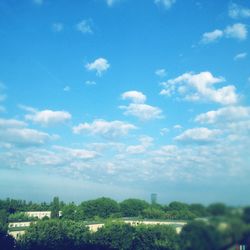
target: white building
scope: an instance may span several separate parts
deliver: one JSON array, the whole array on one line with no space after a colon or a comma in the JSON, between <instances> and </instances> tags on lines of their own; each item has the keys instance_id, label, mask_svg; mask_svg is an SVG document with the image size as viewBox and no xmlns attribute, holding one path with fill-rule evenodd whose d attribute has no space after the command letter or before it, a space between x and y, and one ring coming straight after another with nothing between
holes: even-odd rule
<instances>
[{"instance_id":1,"label":"white building","mask_svg":"<svg viewBox=\"0 0 250 250\"><path fill-rule=\"evenodd\" d=\"M26 215L30 217L35 217L39 219L41 219L45 217L51 218L51 211L29 211L24 213L26 214Z\"/></svg>"},{"instance_id":2,"label":"white building","mask_svg":"<svg viewBox=\"0 0 250 250\"><path fill-rule=\"evenodd\" d=\"M8 231L8 234L12 236L16 239L18 239L23 235L25 234L25 230L18 230L16 231Z\"/></svg>"},{"instance_id":3,"label":"white building","mask_svg":"<svg viewBox=\"0 0 250 250\"><path fill-rule=\"evenodd\" d=\"M20 228L25 227L29 227L31 223L36 223L34 222L26 221L28 222L10 222L8 226L10 227L8 228L19 228L22 227Z\"/></svg>"}]
</instances>

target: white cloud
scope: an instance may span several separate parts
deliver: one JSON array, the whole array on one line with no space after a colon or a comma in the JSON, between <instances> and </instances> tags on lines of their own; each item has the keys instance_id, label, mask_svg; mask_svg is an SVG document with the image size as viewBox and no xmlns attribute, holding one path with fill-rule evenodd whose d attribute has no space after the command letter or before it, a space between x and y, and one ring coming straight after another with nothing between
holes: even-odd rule
<instances>
[{"instance_id":1,"label":"white cloud","mask_svg":"<svg viewBox=\"0 0 250 250\"><path fill-rule=\"evenodd\" d=\"M151 137L147 136L143 136L139 138L140 144L136 145L131 145L126 148L126 152L129 154L140 154L145 153L145 152L149 147L153 145L153 143L154 139Z\"/></svg>"},{"instance_id":2,"label":"white cloud","mask_svg":"<svg viewBox=\"0 0 250 250\"><path fill-rule=\"evenodd\" d=\"M227 107L221 108L217 110L210 111L199 115L195 118L195 121L200 123L213 124L223 122L229 122L236 121L244 119L250 119L250 107L236 106L230 106L232 107Z\"/></svg>"},{"instance_id":3,"label":"white cloud","mask_svg":"<svg viewBox=\"0 0 250 250\"><path fill-rule=\"evenodd\" d=\"M129 115L134 116L140 119L145 121L148 120L159 119L163 118L162 111L160 108L145 104L147 97L142 92L136 91L126 91L128 92L124 92L121 96L123 100L127 99L132 101L133 102L126 106L125 105L119 106L120 109L125 110L123 115Z\"/></svg>"},{"instance_id":4,"label":"white cloud","mask_svg":"<svg viewBox=\"0 0 250 250\"><path fill-rule=\"evenodd\" d=\"M154 0L154 2L155 4L164 6L164 8L169 9L170 9L175 2L177 1L175 0Z\"/></svg>"},{"instance_id":5,"label":"white cloud","mask_svg":"<svg viewBox=\"0 0 250 250\"><path fill-rule=\"evenodd\" d=\"M83 149L78 149L66 147L58 146L54 146L54 147L56 150L61 152L64 156L67 155L71 157L72 159L76 159L87 160L96 158L96 157L100 155L95 151Z\"/></svg>"},{"instance_id":6,"label":"white cloud","mask_svg":"<svg viewBox=\"0 0 250 250\"><path fill-rule=\"evenodd\" d=\"M160 77L164 77L168 74L167 73L165 69L157 69L155 72L156 75Z\"/></svg>"},{"instance_id":7,"label":"white cloud","mask_svg":"<svg viewBox=\"0 0 250 250\"><path fill-rule=\"evenodd\" d=\"M92 23L92 21L90 20L83 20L81 21L76 25L76 29L80 32L84 34L88 34L86 33L92 34L93 32L92 27L91 29Z\"/></svg>"},{"instance_id":8,"label":"white cloud","mask_svg":"<svg viewBox=\"0 0 250 250\"><path fill-rule=\"evenodd\" d=\"M1 140L5 141L5 142L13 144L19 146L36 146L45 144L45 143L50 140L54 138L49 135L49 134L39 131L33 129L25 128L7 128L3 130L0 130L0 136Z\"/></svg>"},{"instance_id":9,"label":"white cloud","mask_svg":"<svg viewBox=\"0 0 250 250\"><path fill-rule=\"evenodd\" d=\"M230 17L235 19L242 18L249 18L250 16L250 8L246 8L237 4L233 3L229 4L229 6L228 13Z\"/></svg>"},{"instance_id":10,"label":"white cloud","mask_svg":"<svg viewBox=\"0 0 250 250\"><path fill-rule=\"evenodd\" d=\"M32 166L56 166L60 165L61 167L64 163L65 165L65 160L62 156L62 155L57 154L54 152L49 151L44 149L39 149L41 150L33 150L29 152L25 157L24 155L24 161L25 165Z\"/></svg>"},{"instance_id":11,"label":"white cloud","mask_svg":"<svg viewBox=\"0 0 250 250\"><path fill-rule=\"evenodd\" d=\"M50 140L57 139L56 136L52 136L46 133L33 129L31 129L27 128L27 123L24 122L19 120L13 119L2 119L1 117L0 122L0 141L3 143L15 146L20 146L24 147L31 146L37 146L42 145L44 144Z\"/></svg>"},{"instance_id":12,"label":"white cloud","mask_svg":"<svg viewBox=\"0 0 250 250\"><path fill-rule=\"evenodd\" d=\"M209 43L214 42L223 37L223 31L222 31L218 29L215 30L211 32L207 32L203 34L202 39L202 43L206 43L205 44Z\"/></svg>"},{"instance_id":13,"label":"white cloud","mask_svg":"<svg viewBox=\"0 0 250 250\"><path fill-rule=\"evenodd\" d=\"M96 71L97 75L100 76L106 71L110 68L110 64L108 63L107 59L103 58L99 58L97 59L91 63L87 63L85 66L87 70L92 71Z\"/></svg>"},{"instance_id":14,"label":"white cloud","mask_svg":"<svg viewBox=\"0 0 250 250\"><path fill-rule=\"evenodd\" d=\"M183 97L184 100L191 101L209 101L219 103L225 105L234 104L238 102L238 97L235 91L235 86L229 85L219 88L215 88L214 85L218 83L221 83L225 81L225 79L221 77L215 77L209 72L202 72L198 74L190 73L186 73L174 79L171 79L160 84L165 88L159 93L162 95L172 96L174 94L178 94Z\"/></svg>"},{"instance_id":15,"label":"white cloud","mask_svg":"<svg viewBox=\"0 0 250 250\"><path fill-rule=\"evenodd\" d=\"M244 53L240 53L235 56L234 59L234 60L238 61L236 60L240 60L243 59L247 57L247 53L245 51Z\"/></svg>"},{"instance_id":16,"label":"white cloud","mask_svg":"<svg viewBox=\"0 0 250 250\"><path fill-rule=\"evenodd\" d=\"M134 116L144 121L163 118L162 111L160 108L148 105L146 104L132 103L127 106L119 106L119 108L125 110L124 114Z\"/></svg>"},{"instance_id":17,"label":"white cloud","mask_svg":"<svg viewBox=\"0 0 250 250\"><path fill-rule=\"evenodd\" d=\"M63 31L64 27L63 23L57 22L55 23L53 23L52 26L52 30L55 32L59 32Z\"/></svg>"},{"instance_id":18,"label":"white cloud","mask_svg":"<svg viewBox=\"0 0 250 250\"><path fill-rule=\"evenodd\" d=\"M241 23L238 23L234 24L232 26L228 26L225 30L224 32L226 37L231 38L235 38L239 40L245 40L247 37L248 32L247 29L246 25Z\"/></svg>"},{"instance_id":19,"label":"white cloud","mask_svg":"<svg viewBox=\"0 0 250 250\"><path fill-rule=\"evenodd\" d=\"M167 128L162 128L160 131L160 135L162 136L166 135L169 131L169 129Z\"/></svg>"},{"instance_id":20,"label":"white cloud","mask_svg":"<svg viewBox=\"0 0 250 250\"><path fill-rule=\"evenodd\" d=\"M96 85L96 83L97 82L88 80L84 82L86 83L84 84L89 85Z\"/></svg>"},{"instance_id":21,"label":"white cloud","mask_svg":"<svg viewBox=\"0 0 250 250\"><path fill-rule=\"evenodd\" d=\"M48 126L56 124L63 123L71 119L71 114L68 112L64 111L60 111L44 110L40 111L34 110L29 111L31 112L30 114L26 114L25 117L26 120L29 120L35 123L37 123L43 126Z\"/></svg>"},{"instance_id":22,"label":"white cloud","mask_svg":"<svg viewBox=\"0 0 250 250\"><path fill-rule=\"evenodd\" d=\"M1 119L0 117L0 129L4 128L19 127L24 127L28 125L24 122L19 120L13 119Z\"/></svg>"},{"instance_id":23,"label":"white cloud","mask_svg":"<svg viewBox=\"0 0 250 250\"><path fill-rule=\"evenodd\" d=\"M125 100L130 100L135 103L144 103L146 101L146 97L142 92L136 91L126 91L128 92L124 92L121 96L122 99Z\"/></svg>"},{"instance_id":24,"label":"white cloud","mask_svg":"<svg viewBox=\"0 0 250 250\"><path fill-rule=\"evenodd\" d=\"M84 123L80 124L77 126L73 127L73 131L76 135L81 133L83 134L100 135L107 138L114 138L127 135L130 131L136 129L136 127L132 124L126 122L115 120L117 121L108 121L100 119L96 119L98 120L95 120L91 123Z\"/></svg>"},{"instance_id":25,"label":"white cloud","mask_svg":"<svg viewBox=\"0 0 250 250\"><path fill-rule=\"evenodd\" d=\"M230 26L228 26L223 30L217 29L211 32L207 32L202 35L201 43L206 44L211 43L217 41L222 38L232 38L240 40L245 40L247 37L248 31L246 25L241 23L237 23Z\"/></svg>"},{"instance_id":26,"label":"white cloud","mask_svg":"<svg viewBox=\"0 0 250 250\"><path fill-rule=\"evenodd\" d=\"M194 143L192 142L203 143L210 142L215 140L217 136L221 134L221 131L217 129L210 129L203 127L199 127L201 128L195 128L189 129L185 131L180 135L174 138L176 139L174 140L187 143Z\"/></svg>"},{"instance_id":27,"label":"white cloud","mask_svg":"<svg viewBox=\"0 0 250 250\"><path fill-rule=\"evenodd\" d=\"M177 124L173 126L173 128L178 130L182 129L182 126L178 124Z\"/></svg>"}]
</instances>

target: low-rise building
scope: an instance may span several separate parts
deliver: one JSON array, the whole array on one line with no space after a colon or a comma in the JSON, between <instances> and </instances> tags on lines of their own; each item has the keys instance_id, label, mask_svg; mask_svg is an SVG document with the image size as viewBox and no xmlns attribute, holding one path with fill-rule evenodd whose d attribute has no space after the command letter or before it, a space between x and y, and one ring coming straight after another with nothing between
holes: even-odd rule
<instances>
[{"instance_id":1,"label":"low-rise building","mask_svg":"<svg viewBox=\"0 0 250 250\"><path fill-rule=\"evenodd\" d=\"M20 239L21 236L25 234L25 230L9 230L8 233L10 235L17 240Z\"/></svg>"},{"instance_id":2,"label":"low-rise building","mask_svg":"<svg viewBox=\"0 0 250 250\"><path fill-rule=\"evenodd\" d=\"M10 222L8 225L8 233L14 237L15 239L19 239L23 234L25 234L26 231L28 227L32 224L36 223L36 221L25 221L21 222Z\"/></svg>"},{"instance_id":3,"label":"low-rise building","mask_svg":"<svg viewBox=\"0 0 250 250\"><path fill-rule=\"evenodd\" d=\"M31 223L35 223L31 221L26 221L24 222L10 222L8 226L10 228L18 228L25 227L29 227Z\"/></svg>"},{"instance_id":4,"label":"low-rise building","mask_svg":"<svg viewBox=\"0 0 250 250\"><path fill-rule=\"evenodd\" d=\"M51 218L51 211L29 211L25 212L26 215L30 217L35 217L39 219L43 219L45 217Z\"/></svg>"}]
</instances>

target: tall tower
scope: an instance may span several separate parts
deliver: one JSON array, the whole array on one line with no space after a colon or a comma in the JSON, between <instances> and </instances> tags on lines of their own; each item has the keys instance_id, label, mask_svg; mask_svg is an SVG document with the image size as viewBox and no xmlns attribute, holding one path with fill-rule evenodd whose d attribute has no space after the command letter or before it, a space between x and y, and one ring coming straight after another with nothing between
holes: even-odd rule
<instances>
[{"instance_id":1,"label":"tall tower","mask_svg":"<svg viewBox=\"0 0 250 250\"><path fill-rule=\"evenodd\" d=\"M156 193L152 193L151 196L151 203L152 205L157 204L157 194Z\"/></svg>"}]
</instances>

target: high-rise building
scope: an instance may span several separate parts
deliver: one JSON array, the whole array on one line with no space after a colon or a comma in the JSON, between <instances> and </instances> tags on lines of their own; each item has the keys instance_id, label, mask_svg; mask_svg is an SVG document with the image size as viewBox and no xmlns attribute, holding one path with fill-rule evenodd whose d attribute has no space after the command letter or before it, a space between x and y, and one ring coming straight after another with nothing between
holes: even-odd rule
<instances>
[{"instance_id":1,"label":"high-rise building","mask_svg":"<svg viewBox=\"0 0 250 250\"><path fill-rule=\"evenodd\" d=\"M151 204L156 204L157 202L157 194L156 193L152 193L151 196Z\"/></svg>"}]
</instances>

